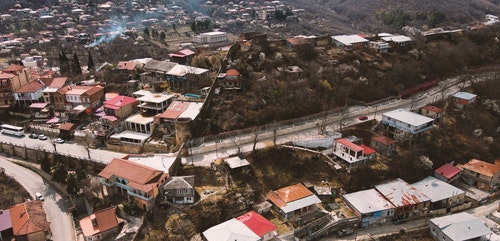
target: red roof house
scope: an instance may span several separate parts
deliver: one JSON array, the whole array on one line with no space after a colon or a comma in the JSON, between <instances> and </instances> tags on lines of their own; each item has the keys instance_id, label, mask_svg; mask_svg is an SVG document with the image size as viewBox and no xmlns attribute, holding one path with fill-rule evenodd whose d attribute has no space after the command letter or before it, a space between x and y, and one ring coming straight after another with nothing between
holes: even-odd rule
<instances>
[{"instance_id":1,"label":"red roof house","mask_svg":"<svg viewBox=\"0 0 500 241\"><path fill-rule=\"evenodd\" d=\"M275 230L276 230L276 226L268 220L266 219L262 216L254 211L250 211L236 218L238 220L244 224L260 237L263 237L271 233Z\"/></svg>"},{"instance_id":2,"label":"red roof house","mask_svg":"<svg viewBox=\"0 0 500 241\"><path fill-rule=\"evenodd\" d=\"M140 102L136 99L131 97L118 95L118 96L104 102L104 111L107 115L111 116L115 116L121 119L123 119L127 117L136 111L139 103Z\"/></svg>"},{"instance_id":3,"label":"red roof house","mask_svg":"<svg viewBox=\"0 0 500 241\"><path fill-rule=\"evenodd\" d=\"M32 201L23 203L12 206L9 210L10 210L11 221L15 240L48 240L51 236L50 223L47 221L45 212L43 209L41 201Z\"/></svg>"},{"instance_id":4,"label":"red roof house","mask_svg":"<svg viewBox=\"0 0 500 241\"><path fill-rule=\"evenodd\" d=\"M118 221L116 215L116 207L110 207L105 209L98 211L84 218L79 221L82 232L86 240L105 240L108 238L110 238L117 233L118 229Z\"/></svg>"},{"instance_id":5,"label":"red roof house","mask_svg":"<svg viewBox=\"0 0 500 241\"><path fill-rule=\"evenodd\" d=\"M458 179L459 175L461 171L459 168L447 163L446 163L434 171L434 177L438 178L439 179L448 183L452 182Z\"/></svg>"}]
</instances>

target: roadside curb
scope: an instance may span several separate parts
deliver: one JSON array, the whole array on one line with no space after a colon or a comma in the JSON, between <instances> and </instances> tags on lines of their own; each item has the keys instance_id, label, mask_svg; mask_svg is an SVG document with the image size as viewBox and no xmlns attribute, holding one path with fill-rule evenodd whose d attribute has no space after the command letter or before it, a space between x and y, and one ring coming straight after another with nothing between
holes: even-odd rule
<instances>
[{"instance_id":1,"label":"roadside curb","mask_svg":"<svg viewBox=\"0 0 500 241\"><path fill-rule=\"evenodd\" d=\"M61 184L54 183L51 179L49 174L40 169L36 166L34 166L39 164L37 164L16 159L5 157L7 160L24 167L27 168L36 173L43 179L53 187L58 193L62 197L66 200L68 200L69 196L61 185Z\"/></svg>"}]
</instances>

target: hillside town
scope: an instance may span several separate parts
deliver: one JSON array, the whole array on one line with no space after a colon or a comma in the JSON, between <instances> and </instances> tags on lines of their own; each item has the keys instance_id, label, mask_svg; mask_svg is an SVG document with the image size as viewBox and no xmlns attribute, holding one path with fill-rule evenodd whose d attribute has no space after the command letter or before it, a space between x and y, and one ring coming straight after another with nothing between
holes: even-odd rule
<instances>
[{"instance_id":1,"label":"hillside town","mask_svg":"<svg viewBox=\"0 0 500 241\"><path fill-rule=\"evenodd\" d=\"M383 240L405 240L414 235L426 240L500 240L500 205L498 198L500 183L500 158L498 154L498 96L483 95L481 83L496 83L500 75L498 67L479 72L465 72L451 78L424 79L421 83L401 88L397 94L370 102L349 102L349 97L341 98L333 109L280 121L261 120L262 125L232 129L215 124L213 113L219 103L231 102L224 95L250 96L249 83L277 82L281 78L298 86L306 86L308 66L282 60L298 56L302 59L319 59L325 68L333 66L355 72L336 57L355 52L365 57L414 52L415 41L453 41L467 31L479 31L498 24L498 16L486 15L484 23L466 29L446 30L439 28L421 31L409 27L398 33L353 33L319 36L277 34L272 31L283 19L293 24L304 10L291 7L280 1L243 1L226 5L207 0L203 6L221 18L212 19L190 5L161 4L149 5L144 1L126 1L122 3L80 4L61 0L58 5L37 9L23 8L20 3L0 14L0 112L2 116L0 148L1 173L17 180L31 194L0 210L0 240L203 240L207 241L252 240ZM442 135L452 135L445 129L466 126L472 134L459 137L478 150L451 162L433 159L422 145L445 149L447 145L467 146L457 140L450 144ZM133 53L104 56L106 46L121 40L134 43L120 49L126 53L151 43L159 56L135 58ZM469 116L479 113L488 106L488 125L471 124ZM11 164L19 164L39 176L39 183L23 184L29 178ZM233 32L243 24L264 26L261 31ZM361 234L391 226L397 231L381 233L378 237ZM242 105L266 106L268 101L262 98L252 103L238 103ZM268 67L265 63L282 61L280 67ZM321 88L334 89L325 79ZM373 177L362 173L391 173ZM262 71L250 70L269 69L274 79ZM491 154L484 156L481 146ZM359 65L359 59L349 62Z\"/></svg>"}]
</instances>

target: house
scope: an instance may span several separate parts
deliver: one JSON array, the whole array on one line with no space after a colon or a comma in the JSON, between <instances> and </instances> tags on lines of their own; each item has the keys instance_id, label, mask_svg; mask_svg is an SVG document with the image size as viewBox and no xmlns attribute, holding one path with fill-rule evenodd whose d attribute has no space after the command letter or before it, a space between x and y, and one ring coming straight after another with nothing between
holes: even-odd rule
<instances>
[{"instance_id":1,"label":"house","mask_svg":"<svg viewBox=\"0 0 500 241\"><path fill-rule=\"evenodd\" d=\"M464 202L465 198L465 193L464 191L438 179L431 176L429 176L411 185L422 193L429 197L431 200L431 210L445 208L451 208L460 205Z\"/></svg>"},{"instance_id":2,"label":"house","mask_svg":"<svg viewBox=\"0 0 500 241\"><path fill-rule=\"evenodd\" d=\"M377 190L373 189L364 190L356 192L343 195L342 199L344 202L360 220L360 227L366 227L379 225L391 220L394 216L395 206L390 202L381 194Z\"/></svg>"},{"instance_id":3,"label":"house","mask_svg":"<svg viewBox=\"0 0 500 241\"><path fill-rule=\"evenodd\" d=\"M159 193L159 188L166 181L168 174L160 170L156 169L124 159L114 158L98 175L100 181L104 188L106 188L108 194L119 193L135 200L138 207L147 210L151 210L155 203L155 200Z\"/></svg>"},{"instance_id":4,"label":"house","mask_svg":"<svg viewBox=\"0 0 500 241\"><path fill-rule=\"evenodd\" d=\"M205 241L232 241L236 240L255 241L267 241L272 240L275 236L276 226L259 214L254 211L250 211L242 215L212 227L201 233Z\"/></svg>"},{"instance_id":5,"label":"house","mask_svg":"<svg viewBox=\"0 0 500 241\"><path fill-rule=\"evenodd\" d=\"M21 106L27 107L33 103L40 102L42 98L42 92L45 88L45 86L42 82L38 81L31 81L14 91L13 95L17 103Z\"/></svg>"},{"instance_id":6,"label":"house","mask_svg":"<svg viewBox=\"0 0 500 241\"><path fill-rule=\"evenodd\" d=\"M311 42L310 39L303 36L294 36L296 37L288 38L287 41L287 45L289 49L292 49L297 50L306 45L313 46L312 44L312 40Z\"/></svg>"},{"instance_id":7,"label":"house","mask_svg":"<svg viewBox=\"0 0 500 241\"><path fill-rule=\"evenodd\" d=\"M434 177L442 181L449 183L453 183L457 181L460 175L459 175L461 171L459 168L452 165L448 163L446 163L434 171Z\"/></svg>"},{"instance_id":8,"label":"house","mask_svg":"<svg viewBox=\"0 0 500 241\"><path fill-rule=\"evenodd\" d=\"M32 103L28 108L31 114L32 118L33 118L36 120L46 120L51 117L52 111L51 112L52 107L51 107L50 103L43 102L39 102L37 103Z\"/></svg>"},{"instance_id":9,"label":"house","mask_svg":"<svg viewBox=\"0 0 500 241\"><path fill-rule=\"evenodd\" d=\"M95 212L89 216L85 217L79 221L80 225L85 241L93 241L108 240L115 237L119 230L119 225L118 220L116 216L116 207L110 207L105 209Z\"/></svg>"},{"instance_id":10,"label":"house","mask_svg":"<svg viewBox=\"0 0 500 241\"><path fill-rule=\"evenodd\" d=\"M52 93L53 98L53 102L51 102L53 105L55 110L58 111L62 112L66 111L66 106L68 106L68 108L71 104L67 102L66 103L66 98L65 94L71 89L71 86L65 86L61 88L60 88ZM50 88L49 88L45 90L47 91L52 89Z\"/></svg>"},{"instance_id":11,"label":"house","mask_svg":"<svg viewBox=\"0 0 500 241\"><path fill-rule=\"evenodd\" d=\"M381 36L381 38L382 40L390 44L391 46L396 47L402 47L410 45L413 41L412 38L403 35L399 35L385 34L387 35Z\"/></svg>"},{"instance_id":12,"label":"house","mask_svg":"<svg viewBox=\"0 0 500 241\"><path fill-rule=\"evenodd\" d=\"M16 85L13 83L19 82L19 80L17 76L9 73L6 73L0 72L0 107L3 108L7 108L14 104L15 102L13 97L13 93L15 89L14 86Z\"/></svg>"},{"instance_id":13,"label":"house","mask_svg":"<svg viewBox=\"0 0 500 241\"><path fill-rule=\"evenodd\" d=\"M11 74L17 76L16 80L12 82L11 83L14 90L16 90L29 82L33 79L31 74L31 70L30 69L20 65L14 64L10 64L9 66L1 70L4 74L5 73Z\"/></svg>"},{"instance_id":14,"label":"house","mask_svg":"<svg viewBox=\"0 0 500 241\"><path fill-rule=\"evenodd\" d=\"M339 35L335 36L332 36L333 42L337 48L340 48L346 51L349 51L364 48L369 41L369 40L366 39L358 35Z\"/></svg>"},{"instance_id":15,"label":"house","mask_svg":"<svg viewBox=\"0 0 500 241\"><path fill-rule=\"evenodd\" d=\"M426 216L430 206L431 199L419 190L414 187L403 180L399 178L391 180L375 186L375 189L379 192L390 202L395 206L394 219L404 219L421 217Z\"/></svg>"},{"instance_id":16,"label":"house","mask_svg":"<svg viewBox=\"0 0 500 241\"><path fill-rule=\"evenodd\" d=\"M144 95L136 99L140 102L139 103L138 107L141 109L144 114L151 115L155 115L164 112L168 107L173 100L175 96L174 94L154 93L148 91L144 91Z\"/></svg>"},{"instance_id":17,"label":"house","mask_svg":"<svg viewBox=\"0 0 500 241\"><path fill-rule=\"evenodd\" d=\"M228 40L228 34L225 32L215 31L213 32L201 33L201 34L193 36L192 40L194 43L203 44L212 44L216 43L227 42Z\"/></svg>"},{"instance_id":18,"label":"house","mask_svg":"<svg viewBox=\"0 0 500 241\"><path fill-rule=\"evenodd\" d=\"M162 190L164 195L164 199L169 201L175 204L189 204L194 203L195 193L194 176L173 176L168 179L166 183L162 186Z\"/></svg>"},{"instance_id":19,"label":"house","mask_svg":"<svg viewBox=\"0 0 500 241\"><path fill-rule=\"evenodd\" d=\"M128 79L128 80L133 79L134 76L137 72L136 68L138 66L135 61L119 61L116 67L116 73L118 73L122 79L123 78Z\"/></svg>"},{"instance_id":20,"label":"house","mask_svg":"<svg viewBox=\"0 0 500 241\"><path fill-rule=\"evenodd\" d=\"M333 154L349 167L352 167L366 164L370 160L365 153L365 149L370 155L371 159L376 152L372 149L366 146L363 147L352 142L344 138L339 138L334 140L333 147Z\"/></svg>"},{"instance_id":21,"label":"house","mask_svg":"<svg viewBox=\"0 0 500 241\"><path fill-rule=\"evenodd\" d=\"M64 139L71 139L74 137L74 133L76 128L75 124L71 123L67 122L69 123L64 123L59 126L60 133L60 137Z\"/></svg>"},{"instance_id":22,"label":"house","mask_svg":"<svg viewBox=\"0 0 500 241\"><path fill-rule=\"evenodd\" d=\"M418 141L418 137L422 136L425 132L433 127L434 119L412 112L401 109L390 111L382 114L382 122L384 130L390 138L394 138L396 140L401 143L406 143L410 144L414 141Z\"/></svg>"},{"instance_id":23,"label":"house","mask_svg":"<svg viewBox=\"0 0 500 241\"><path fill-rule=\"evenodd\" d=\"M137 99L131 97L119 95L109 100L104 101L103 105L105 114L109 116L114 116L120 119L123 119L127 117L133 113L137 111L139 102Z\"/></svg>"},{"instance_id":24,"label":"house","mask_svg":"<svg viewBox=\"0 0 500 241\"><path fill-rule=\"evenodd\" d=\"M372 137L370 145L374 149L379 153L385 156L389 157L393 155L396 151L396 147L395 142L394 140L385 136L375 136L373 137Z\"/></svg>"},{"instance_id":25,"label":"house","mask_svg":"<svg viewBox=\"0 0 500 241\"><path fill-rule=\"evenodd\" d=\"M387 43L383 41L369 41L368 46L370 49L374 49L376 53L387 53L389 49L389 43Z\"/></svg>"},{"instance_id":26,"label":"house","mask_svg":"<svg viewBox=\"0 0 500 241\"><path fill-rule=\"evenodd\" d=\"M196 53L193 51L189 49L182 49L182 50L168 54L168 56L172 62L176 62L176 63L188 65L190 64L192 59L195 55Z\"/></svg>"},{"instance_id":27,"label":"house","mask_svg":"<svg viewBox=\"0 0 500 241\"><path fill-rule=\"evenodd\" d=\"M145 63L144 68L143 66L144 73L140 74L140 80L143 82L148 83L161 81L165 81L166 79L166 73L170 70L175 66L177 65L177 63L171 62L154 60L152 59Z\"/></svg>"},{"instance_id":28,"label":"house","mask_svg":"<svg viewBox=\"0 0 500 241\"><path fill-rule=\"evenodd\" d=\"M238 70L234 69L229 69L222 78L219 78L219 85L223 87L225 89L239 89L241 88L240 73Z\"/></svg>"},{"instance_id":29,"label":"house","mask_svg":"<svg viewBox=\"0 0 500 241\"><path fill-rule=\"evenodd\" d=\"M4 209L6 210L0 210L0 240L10 240L11 237L13 237L12 220L11 222L10 210L8 209Z\"/></svg>"},{"instance_id":30,"label":"house","mask_svg":"<svg viewBox=\"0 0 500 241\"><path fill-rule=\"evenodd\" d=\"M62 97L57 95L58 90L70 84L70 82L67 77L58 77L54 78L48 78L46 82L46 87L42 92L43 97L43 101L47 103L51 103L54 107L56 103L56 98L60 98ZM41 80L45 83L45 81ZM58 108L61 109L63 108Z\"/></svg>"},{"instance_id":31,"label":"house","mask_svg":"<svg viewBox=\"0 0 500 241\"><path fill-rule=\"evenodd\" d=\"M19 241L42 241L49 240L52 235L50 228L50 224L47 220L45 212L43 209L42 202L37 200L18 204L13 206L9 208L13 232L14 240Z\"/></svg>"},{"instance_id":32,"label":"house","mask_svg":"<svg viewBox=\"0 0 500 241\"><path fill-rule=\"evenodd\" d=\"M477 95L471 93L465 92L458 92L449 97L450 102L454 109L463 110L468 106L469 106L475 102L477 97Z\"/></svg>"},{"instance_id":33,"label":"house","mask_svg":"<svg viewBox=\"0 0 500 241\"><path fill-rule=\"evenodd\" d=\"M277 211L282 219L286 221L291 221L296 220L305 215L312 213L318 209L317 205L322 201L302 184L298 183L290 186L284 187L275 191L269 191L266 196L266 200L269 200L273 205L273 209Z\"/></svg>"},{"instance_id":34,"label":"house","mask_svg":"<svg viewBox=\"0 0 500 241\"><path fill-rule=\"evenodd\" d=\"M104 88L98 85L96 86L69 86L68 90L65 92L66 106L66 110L70 110L78 106L82 106L86 108L90 108L92 109L96 108L101 105L101 102L104 96Z\"/></svg>"},{"instance_id":35,"label":"house","mask_svg":"<svg viewBox=\"0 0 500 241\"><path fill-rule=\"evenodd\" d=\"M480 189L488 191L493 191L497 188L500 183L500 160L495 160L494 164L475 159L471 159L469 162L463 165L457 165L458 168L462 170L461 173L462 178L470 185L474 186Z\"/></svg>"},{"instance_id":36,"label":"house","mask_svg":"<svg viewBox=\"0 0 500 241\"><path fill-rule=\"evenodd\" d=\"M445 110L441 108L431 105L427 105L423 107L422 107L420 111L420 114L429 117L433 119L437 122L438 121L443 117Z\"/></svg>"},{"instance_id":37,"label":"house","mask_svg":"<svg viewBox=\"0 0 500 241\"><path fill-rule=\"evenodd\" d=\"M446 216L430 219L429 225L431 234L435 240L452 241L472 240L477 241L484 241L489 240L487 235L490 235L492 231L482 222L480 218L476 217L471 214L464 212L460 212L462 213L458 213Z\"/></svg>"},{"instance_id":38,"label":"house","mask_svg":"<svg viewBox=\"0 0 500 241\"><path fill-rule=\"evenodd\" d=\"M170 87L180 90L191 88L198 89L202 87L206 86L210 84L209 77L209 70L207 69L178 64L169 70L165 75Z\"/></svg>"}]
</instances>

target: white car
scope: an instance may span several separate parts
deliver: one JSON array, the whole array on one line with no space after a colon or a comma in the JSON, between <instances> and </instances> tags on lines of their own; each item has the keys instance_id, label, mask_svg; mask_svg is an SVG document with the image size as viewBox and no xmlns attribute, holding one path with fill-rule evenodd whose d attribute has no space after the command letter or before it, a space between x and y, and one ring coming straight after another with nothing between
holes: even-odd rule
<instances>
[{"instance_id":1,"label":"white car","mask_svg":"<svg viewBox=\"0 0 500 241\"><path fill-rule=\"evenodd\" d=\"M57 138L53 140L55 141L53 142L61 144L65 142L62 138Z\"/></svg>"},{"instance_id":2,"label":"white car","mask_svg":"<svg viewBox=\"0 0 500 241\"><path fill-rule=\"evenodd\" d=\"M38 139L41 140L47 140L47 137L45 135L41 134L39 136L38 134Z\"/></svg>"},{"instance_id":3,"label":"white car","mask_svg":"<svg viewBox=\"0 0 500 241\"><path fill-rule=\"evenodd\" d=\"M44 198L42 194L37 192L35 195L36 199L42 201L44 201Z\"/></svg>"}]
</instances>

